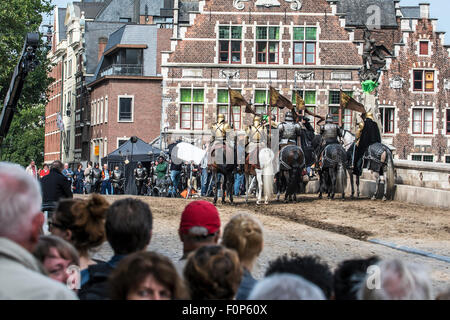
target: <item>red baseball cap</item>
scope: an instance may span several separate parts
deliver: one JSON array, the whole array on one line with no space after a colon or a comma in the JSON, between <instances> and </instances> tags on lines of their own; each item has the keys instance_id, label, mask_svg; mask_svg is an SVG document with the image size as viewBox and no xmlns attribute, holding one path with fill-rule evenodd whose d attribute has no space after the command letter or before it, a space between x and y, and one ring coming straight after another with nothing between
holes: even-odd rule
<instances>
[{"instance_id":1,"label":"red baseball cap","mask_svg":"<svg viewBox=\"0 0 450 320\"><path fill-rule=\"evenodd\" d=\"M179 231L184 234L189 232L192 227L203 227L208 230L208 234L212 234L217 232L220 228L221 224L218 211L214 205L207 201L201 200L191 202L187 205L182 213Z\"/></svg>"}]
</instances>

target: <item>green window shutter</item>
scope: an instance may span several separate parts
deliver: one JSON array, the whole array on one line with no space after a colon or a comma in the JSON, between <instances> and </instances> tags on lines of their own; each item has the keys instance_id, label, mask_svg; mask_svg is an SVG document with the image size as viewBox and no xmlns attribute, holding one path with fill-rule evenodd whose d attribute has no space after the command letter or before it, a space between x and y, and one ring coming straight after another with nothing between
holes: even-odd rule
<instances>
[{"instance_id":1,"label":"green window shutter","mask_svg":"<svg viewBox=\"0 0 450 320\"><path fill-rule=\"evenodd\" d=\"M223 26L219 27L219 38L222 39L229 39L230 37L230 28L227 26Z\"/></svg>"},{"instance_id":2,"label":"green window shutter","mask_svg":"<svg viewBox=\"0 0 450 320\"><path fill-rule=\"evenodd\" d=\"M279 27L269 27L269 39L274 40L279 40Z\"/></svg>"},{"instance_id":3,"label":"green window shutter","mask_svg":"<svg viewBox=\"0 0 450 320\"><path fill-rule=\"evenodd\" d=\"M267 38L267 27L257 27L257 33L256 35L258 40L266 40Z\"/></svg>"},{"instance_id":4,"label":"green window shutter","mask_svg":"<svg viewBox=\"0 0 450 320\"><path fill-rule=\"evenodd\" d=\"M193 102L204 102L204 90L202 89L194 89L193 92Z\"/></svg>"},{"instance_id":5,"label":"green window shutter","mask_svg":"<svg viewBox=\"0 0 450 320\"><path fill-rule=\"evenodd\" d=\"M255 104L262 104L266 103L266 91L264 90L255 90Z\"/></svg>"},{"instance_id":6,"label":"green window shutter","mask_svg":"<svg viewBox=\"0 0 450 320\"><path fill-rule=\"evenodd\" d=\"M183 102L191 102L191 89L181 89L180 92L180 101Z\"/></svg>"},{"instance_id":7,"label":"green window shutter","mask_svg":"<svg viewBox=\"0 0 450 320\"><path fill-rule=\"evenodd\" d=\"M304 28L302 27L295 27L294 30L294 40L304 40Z\"/></svg>"},{"instance_id":8,"label":"green window shutter","mask_svg":"<svg viewBox=\"0 0 450 320\"><path fill-rule=\"evenodd\" d=\"M218 90L218 95L217 99L218 103L228 103L228 90L226 90L220 89L222 90Z\"/></svg>"},{"instance_id":9,"label":"green window shutter","mask_svg":"<svg viewBox=\"0 0 450 320\"><path fill-rule=\"evenodd\" d=\"M296 102L296 96L295 91L292 91L292 102L295 106Z\"/></svg>"},{"instance_id":10,"label":"green window shutter","mask_svg":"<svg viewBox=\"0 0 450 320\"><path fill-rule=\"evenodd\" d=\"M241 39L242 37L242 27L238 26L235 26L231 27L232 40L233 39Z\"/></svg>"},{"instance_id":11,"label":"green window shutter","mask_svg":"<svg viewBox=\"0 0 450 320\"><path fill-rule=\"evenodd\" d=\"M306 91L305 94L305 104L312 105L316 103L316 92L314 91Z\"/></svg>"},{"instance_id":12,"label":"green window shutter","mask_svg":"<svg viewBox=\"0 0 450 320\"><path fill-rule=\"evenodd\" d=\"M317 30L317 28L313 27L309 27L307 28L306 29L306 40L316 40Z\"/></svg>"}]
</instances>

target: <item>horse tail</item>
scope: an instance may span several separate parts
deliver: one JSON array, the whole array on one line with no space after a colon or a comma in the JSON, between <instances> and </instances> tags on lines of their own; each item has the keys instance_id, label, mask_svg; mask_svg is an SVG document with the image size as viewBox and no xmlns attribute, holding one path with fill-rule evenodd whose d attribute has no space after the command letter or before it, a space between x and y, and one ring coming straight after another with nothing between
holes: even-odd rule
<instances>
[{"instance_id":1,"label":"horse tail","mask_svg":"<svg viewBox=\"0 0 450 320\"><path fill-rule=\"evenodd\" d=\"M344 193L347 185L347 175L346 170L343 163L341 162L339 162L337 168L336 187L336 192L339 193Z\"/></svg>"},{"instance_id":2,"label":"horse tail","mask_svg":"<svg viewBox=\"0 0 450 320\"><path fill-rule=\"evenodd\" d=\"M273 183L274 173L273 166L274 154L272 150L267 148L265 148L260 151L259 155L259 159L262 172L264 195L270 198L273 194Z\"/></svg>"},{"instance_id":3,"label":"horse tail","mask_svg":"<svg viewBox=\"0 0 450 320\"><path fill-rule=\"evenodd\" d=\"M387 165L385 175L385 182L387 186L387 198L391 200L394 198L395 179L394 170L394 165L393 161L392 152L390 151L388 152L387 153Z\"/></svg>"}]
</instances>

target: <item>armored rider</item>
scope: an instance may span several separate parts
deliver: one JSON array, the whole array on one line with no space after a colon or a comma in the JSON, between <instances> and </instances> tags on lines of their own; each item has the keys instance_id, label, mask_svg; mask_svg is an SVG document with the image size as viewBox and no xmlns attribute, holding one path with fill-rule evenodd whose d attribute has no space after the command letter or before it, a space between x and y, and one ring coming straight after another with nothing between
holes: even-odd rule
<instances>
[{"instance_id":1,"label":"armored rider","mask_svg":"<svg viewBox=\"0 0 450 320\"><path fill-rule=\"evenodd\" d=\"M219 114L218 117L218 121L214 124L212 125L211 132L212 132L211 143L213 146L217 144L221 144L221 145L225 144L226 136L228 131L232 130L232 129L229 124L225 121L225 117L224 114Z\"/></svg>"},{"instance_id":2,"label":"armored rider","mask_svg":"<svg viewBox=\"0 0 450 320\"><path fill-rule=\"evenodd\" d=\"M342 128L337 125L338 124L333 123L333 118L332 114L328 114L326 117L325 125L321 126L320 131L320 133L323 139L322 144L322 146L319 154L321 155L326 146L330 145L331 144L339 143L338 138L339 137L343 138L343 132Z\"/></svg>"},{"instance_id":3,"label":"armored rider","mask_svg":"<svg viewBox=\"0 0 450 320\"><path fill-rule=\"evenodd\" d=\"M280 150L287 145L299 145L298 139L302 134L302 127L299 123L295 123L292 112L288 111L285 115L285 121L278 125L280 144Z\"/></svg>"},{"instance_id":4,"label":"armored rider","mask_svg":"<svg viewBox=\"0 0 450 320\"><path fill-rule=\"evenodd\" d=\"M123 172L118 168L120 167L116 165L114 170L112 173L111 177L111 181L113 188L114 195L115 194L122 194L124 193L123 186L124 177Z\"/></svg>"},{"instance_id":5,"label":"armored rider","mask_svg":"<svg viewBox=\"0 0 450 320\"><path fill-rule=\"evenodd\" d=\"M380 131L377 124L374 120L372 112L367 112L360 117L364 120L358 124L358 128L356 134L356 146L354 164L354 168L353 170L354 174L360 175L362 172L363 157L368 148L372 144L377 143L381 143L381 138Z\"/></svg>"},{"instance_id":6,"label":"armored rider","mask_svg":"<svg viewBox=\"0 0 450 320\"><path fill-rule=\"evenodd\" d=\"M147 169L144 167L143 167L141 162L138 162L138 164L137 168L134 169L134 173L135 181L137 187L137 191L138 195L143 195L143 186L148 176Z\"/></svg>"}]
</instances>

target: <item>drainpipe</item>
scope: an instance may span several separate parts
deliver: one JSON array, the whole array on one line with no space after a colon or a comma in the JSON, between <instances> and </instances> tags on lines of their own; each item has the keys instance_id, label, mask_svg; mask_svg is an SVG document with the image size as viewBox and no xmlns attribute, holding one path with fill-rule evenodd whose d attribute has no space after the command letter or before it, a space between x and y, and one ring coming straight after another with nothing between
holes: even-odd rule
<instances>
[{"instance_id":1,"label":"drainpipe","mask_svg":"<svg viewBox=\"0 0 450 320\"><path fill-rule=\"evenodd\" d=\"M64 90L64 56L63 56L61 64L61 87L60 102L61 100L60 107L60 115L63 123L64 123L63 118L63 106L64 100L63 102ZM62 156L62 147L63 137L63 133L64 132L60 131L60 159L61 163L63 161Z\"/></svg>"},{"instance_id":2,"label":"drainpipe","mask_svg":"<svg viewBox=\"0 0 450 320\"><path fill-rule=\"evenodd\" d=\"M179 0L174 0L173 17L173 34L172 38L177 39L178 37L178 30L179 12Z\"/></svg>"}]
</instances>

